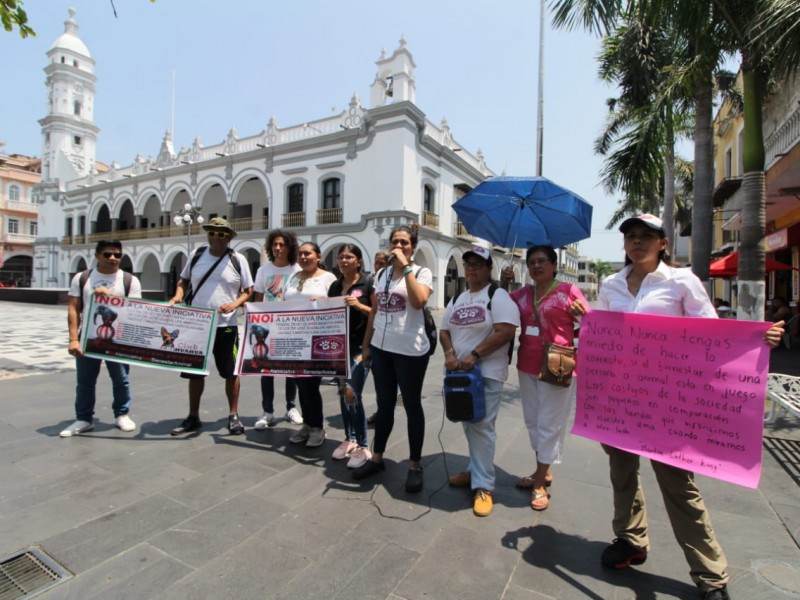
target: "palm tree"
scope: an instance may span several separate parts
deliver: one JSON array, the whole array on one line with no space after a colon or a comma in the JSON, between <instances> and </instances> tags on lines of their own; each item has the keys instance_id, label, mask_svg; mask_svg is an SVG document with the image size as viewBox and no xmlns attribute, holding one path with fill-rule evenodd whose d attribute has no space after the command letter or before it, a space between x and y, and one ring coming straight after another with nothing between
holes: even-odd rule
<instances>
[{"instance_id":1,"label":"palm tree","mask_svg":"<svg viewBox=\"0 0 800 600\"><path fill-rule=\"evenodd\" d=\"M609 193L620 189L625 195L610 222L609 227L625 216L645 212L660 214L663 199L663 214L667 238L674 240L675 176L675 160L674 147L676 135L688 132L686 123L691 114L691 104L687 97L681 71L673 67L685 49L685 44L669 35L665 30L651 26L639 18L626 16L619 26L603 39L599 76L608 83L616 83L620 91L619 98L609 100L610 113L606 128L596 142L595 151L607 157L603 171L604 186Z\"/></svg>"}]
</instances>

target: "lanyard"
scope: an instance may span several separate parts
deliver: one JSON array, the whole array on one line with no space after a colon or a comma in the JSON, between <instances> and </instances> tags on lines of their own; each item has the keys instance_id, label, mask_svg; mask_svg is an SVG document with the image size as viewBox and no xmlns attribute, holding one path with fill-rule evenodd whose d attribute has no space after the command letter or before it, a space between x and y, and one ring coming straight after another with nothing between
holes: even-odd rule
<instances>
[{"instance_id":1,"label":"lanyard","mask_svg":"<svg viewBox=\"0 0 800 600\"><path fill-rule=\"evenodd\" d=\"M536 293L536 288L532 286L532 300L534 311L534 315L537 321L541 321L538 314L538 309L543 299L549 295L551 291L557 287L560 282L555 278L543 295L542 295L537 302Z\"/></svg>"}]
</instances>

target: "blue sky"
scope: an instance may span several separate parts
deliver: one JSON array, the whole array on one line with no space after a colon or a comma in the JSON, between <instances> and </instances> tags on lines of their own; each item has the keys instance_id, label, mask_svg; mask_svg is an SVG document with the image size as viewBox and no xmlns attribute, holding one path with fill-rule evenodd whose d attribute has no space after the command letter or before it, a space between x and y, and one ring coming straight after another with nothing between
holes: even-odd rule
<instances>
[{"instance_id":1,"label":"blue sky","mask_svg":"<svg viewBox=\"0 0 800 600\"><path fill-rule=\"evenodd\" d=\"M224 2L205 0L115 0L117 19L109 2L98 0L30 1L24 6L38 36L22 40L17 34L0 32L4 93L0 95L0 137L5 152L37 155L42 151L38 120L46 115L45 73L46 51L62 32L68 6L75 6L81 36L96 61L95 123L100 127L97 159L129 165L137 154L156 155L170 120L173 69L176 74L174 147L189 146L197 135L206 144L219 143L234 125L241 137L261 132L273 114L282 128L341 112L355 91L366 106L381 48L391 54L403 34L416 63L417 104L434 124L446 117L457 143L473 153L481 148L489 165L497 174L532 175L535 170L539 3L530 1L407 0L403 2L306 0L279 1L247 0ZM581 243L581 253L604 260L622 260L621 235L604 228L617 202L599 187L600 158L593 154L593 142L603 126L606 112L605 99L613 94L596 76L599 41L582 32L552 31L549 20L545 36L544 175L583 196L595 206L592 238Z\"/></svg>"}]
</instances>

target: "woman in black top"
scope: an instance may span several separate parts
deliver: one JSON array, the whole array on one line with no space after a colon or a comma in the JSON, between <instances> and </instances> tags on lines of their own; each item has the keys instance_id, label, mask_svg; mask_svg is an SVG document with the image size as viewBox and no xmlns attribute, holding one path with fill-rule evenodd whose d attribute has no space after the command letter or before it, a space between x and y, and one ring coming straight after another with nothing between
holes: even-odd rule
<instances>
[{"instance_id":1,"label":"woman in black top","mask_svg":"<svg viewBox=\"0 0 800 600\"><path fill-rule=\"evenodd\" d=\"M334 451L332 457L339 460L349 457L348 468L357 468L371 458L367 437L367 421L362 401L362 392L369 369L362 361L362 344L369 314L371 309L371 296L374 291L371 277L362 273L363 263L362 252L356 245L344 244L339 250L337 257L338 267L342 274L340 278L330 286L328 293L329 297L343 296L345 304L349 305L349 345L351 365L351 376L349 380L339 379L340 404L346 439Z\"/></svg>"}]
</instances>

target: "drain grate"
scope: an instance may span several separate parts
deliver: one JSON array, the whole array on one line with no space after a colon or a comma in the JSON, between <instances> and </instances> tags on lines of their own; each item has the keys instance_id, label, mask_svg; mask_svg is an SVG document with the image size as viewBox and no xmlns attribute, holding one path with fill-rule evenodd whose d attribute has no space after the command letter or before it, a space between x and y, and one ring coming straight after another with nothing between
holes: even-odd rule
<instances>
[{"instance_id":1,"label":"drain grate","mask_svg":"<svg viewBox=\"0 0 800 600\"><path fill-rule=\"evenodd\" d=\"M800 485L800 441L796 440L771 437L764 436L763 441L764 446L767 450L791 477L797 485Z\"/></svg>"},{"instance_id":2,"label":"drain grate","mask_svg":"<svg viewBox=\"0 0 800 600\"><path fill-rule=\"evenodd\" d=\"M30 547L0 559L0 600L22 600L31 598L73 577L71 573L41 549L37 547Z\"/></svg>"}]
</instances>

